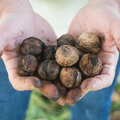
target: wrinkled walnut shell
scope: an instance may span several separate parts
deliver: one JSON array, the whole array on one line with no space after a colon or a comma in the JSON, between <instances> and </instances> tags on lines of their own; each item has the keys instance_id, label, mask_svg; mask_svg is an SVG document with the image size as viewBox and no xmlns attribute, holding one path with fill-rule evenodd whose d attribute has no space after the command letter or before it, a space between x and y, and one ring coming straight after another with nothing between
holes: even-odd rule
<instances>
[{"instance_id":1,"label":"wrinkled walnut shell","mask_svg":"<svg viewBox=\"0 0 120 120\"><path fill-rule=\"evenodd\" d=\"M56 61L59 65L64 66L71 66L78 62L79 58L79 52L75 47L68 45L64 45L60 47L57 49L55 56L56 60Z\"/></svg>"},{"instance_id":2,"label":"wrinkled walnut shell","mask_svg":"<svg viewBox=\"0 0 120 120\"><path fill-rule=\"evenodd\" d=\"M99 38L95 33L91 32L85 32L81 34L78 39L78 43L79 49L81 49L83 52L88 53L96 54L97 53L100 51L100 39Z\"/></svg>"},{"instance_id":3,"label":"wrinkled walnut shell","mask_svg":"<svg viewBox=\"0 0 120 120\"><path fill-rule=\"evenodd\" d=\"M59 38L57 40L57 46L59 47L63 45L68 45L75 46L75 41L73 37L71 37L73 36L69 34L65 34L63 35Z\"/></svg>"},{"instance_id":4,"label":"wrinkled walnut shell","mask_svg":"<svg viewBox=\"0 0 120 120\"><path fill-rule=\"evenodd\" d=\"M74 67L65 67L64 69L63 67L60 73L60 80L63 85L68 88L71 88L78 87L82 81L82 75L78 69Z\"/></svg>"},{"instance_id":5,"label":"wrinkled walnut shell","mask_svg":"<svg viewBox=\"0 0 120 120\"><path fill-rule=\"evenodd\" d=\"M45 80L50 80L51 81L56 79L59 74L60 68L58 64L57 64L55 60L46 60L40 64L38 70L39 77Z\"/></svg>"},{"instance_id":6,"label":"wrinkled walnut shell","mask_svg":"<svg viewBox=\"0 0 120 120\"><path fill-rule=\"evenodd\" d=\"M102 63L100 59L95 55L90 54L87 54L83 55L83 56L80 61L79 64L81 70L84 75L90 77L98 75L102 69Z\"/></svg>"},{"instance_id":7,"label":"wrinkled walnut shell","mask_svg":"<svg viewBox=\"0 0 120 120\"><path fill-rule=\"evenodd\" d=\"M42 50L43 49L45 45L44 42L43 43L40 39L33 37L29 37L31 38L26 38L22 43L20 49L22 54L25 55L31 54L32 55L37 56L41 54Z\"/></svg>"},{"instance_id":8,"label":"wrinkled walnut shell","mask_svg":"<svg viewBox=\"0 0 120 120\"><path fill-rule=\"evenodd\" d=\"M36 58L37 57L35 57L32 55L25 55L27 56L23 56L18 62L18 74L23 76L34 75L34 72L37 70L38 62Z\"/></svg>"}]
</instances>

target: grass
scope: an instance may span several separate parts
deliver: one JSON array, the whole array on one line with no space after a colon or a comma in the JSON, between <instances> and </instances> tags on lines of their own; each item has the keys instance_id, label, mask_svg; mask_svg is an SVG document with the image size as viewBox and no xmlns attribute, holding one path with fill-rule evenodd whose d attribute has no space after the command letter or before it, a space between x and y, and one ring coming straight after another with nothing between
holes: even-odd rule
<instances>
[{"instance_id":1,"label":"grass","mask_svg":"<svg viewBox=\"0 0 120 120\"><path fill-rule=\"evenodd\" d=\"M43 96L37 91L33 91L31 97L31 99L29 107L27 113L26 120L69 120L70 113L68 107L69 106L63 106L65 107L60 106L55 102L47 99L47 98Z\"/></svg>"}]
</instances>

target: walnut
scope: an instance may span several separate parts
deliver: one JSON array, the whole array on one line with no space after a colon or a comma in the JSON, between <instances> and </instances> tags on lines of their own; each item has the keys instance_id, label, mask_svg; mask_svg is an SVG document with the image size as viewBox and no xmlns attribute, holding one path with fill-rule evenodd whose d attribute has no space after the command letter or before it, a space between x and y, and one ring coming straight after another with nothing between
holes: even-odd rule
<instances>
[{"instance_id":1,"label":"walnut","mask_svg":"<svg viewBox=\"0 0 120 120\"><path fill-rule=\"evenodd\" d=\"M96 54L97 53L100 51L100 39L99 38L95 33L91 32L85 32L81 34L78 39L78 43L79 49L81 49L83 52L88 53Z\"/></svg>"},{"instance_id":2,"label":"walnut","mask_svg":"<svg viewBox=\"0 0 120 120\"><path fill-rule=\"evenodd\" d=\"M68 45L75 46L75 41L73 37L71 37L73 36L69 34L65 34L63 35L59 38L57 40L57 46L59 47L63 45Z\"/></svg>"},{"instance_id":3,"label":"walnut","mask_svg":"<svg viewBox=\"0 0 120 120\"><path fill-rule=\"evenodd\" d=\"M70 88L78 87L82 81L82 75L78 69L74 67L66 67L62 68L62 69L60 73L60 78L61 82L65 87Z\"/></svg>"},{"instance_id":4,"label":"walnut","mask_svg":"<svg viewBox=\"0 0 120 120\"><path fill-rule=\"evenodd\" d=\"M20 49L22 54L25 55L32 54L30 55L39 56L41 54L42 50L43 49L45 45L44 42L43 43L40 39L33 37L29 37L31 38L26 38L22 43Z\"/></svg>"},{"instance_id":5,"label":"walnut","mask_svg":"<svg viewBox=\"0 0 120 120\"><path fill-rule=\"evenodd\" d=\"M57 64L55 60L46 60L40 64L38 69L38 73L40 78L46 80L50 80L50 81L54 80L58 77L60 69L59 65Z\"/></svg>"},{"instance_id":6,"label":"walnut","mask_svg":"<svg viewBox=\"0 0 120 120\"><path fill-rule=\"evenodd\" d=\"M81 70L84 75L90 77L98 75L102 69L102 63L100 59L95 55L90 54L87 54L83 55L83 56L80 61L79 64Z\"/></svg>"},{"instance_id":7,"label":"walnut","mask_svg":"<svg viewBox=\"0 0 120 120\"><path fill-rule=\"evenodd\" d=\"M35 57L32 55L25 55L27 56L23 56L18 62L18 74L23 76L27 76L34 75L35 71L36 71L38 66L38 62L36 58L37 57Z\"/></svg>"},{"instance_id":8,"label":"walnut","mask_svg":"<svg viewBox=\"0 0 120 120\"><path fill-rule=\"evenodd\" d=\"M79 55L80 55L78 50L74 47L69 45L64 45L60 47L57 49L55 56L56 60L56 61L59 65L64 66L71 66L75 64L79 61Z\"/></svg>"}]
</instances>

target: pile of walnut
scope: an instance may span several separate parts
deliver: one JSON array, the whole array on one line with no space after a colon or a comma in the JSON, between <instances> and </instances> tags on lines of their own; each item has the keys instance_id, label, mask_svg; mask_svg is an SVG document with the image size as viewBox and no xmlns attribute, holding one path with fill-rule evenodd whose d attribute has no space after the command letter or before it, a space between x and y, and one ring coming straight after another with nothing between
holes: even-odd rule
<instances>
[{"instance_id":1,"label":"pile of walnut","mask_svg":"<svg viewBox=\"0 0 120 120\"><path fill-rule=\"evenodd\" d=\"M68 91L72 88L79 87L82 82L85 78L92 77L97 75L100 74L102 68L102 64L101 60L95 55L100 51L100 40L98 36L94 33L90 32L88 33L82 33L76 41L74 39L70 34L66 34L60 37L57 41L57 46L52 45L48 46L45 46L44 42L37 38L33 37L32 37L25 39L21 45L20 51L24 56L19 60L18 65L18 71L19 75L26 76L36 76L40 78L45 80L50 81L56 85L61 95L61 96L65 97Z\"/></svg>"}]
</instances>

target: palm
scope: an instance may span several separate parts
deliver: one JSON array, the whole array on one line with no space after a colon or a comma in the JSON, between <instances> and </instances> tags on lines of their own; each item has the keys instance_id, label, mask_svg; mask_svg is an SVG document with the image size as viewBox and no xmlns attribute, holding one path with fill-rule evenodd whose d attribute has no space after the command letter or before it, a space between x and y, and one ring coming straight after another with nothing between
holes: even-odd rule
<instances>
[{"instance_id":1,"label":"palm","mask_svg":"<svg viewBox=\"0 0 120 120\"><path fill-rule=\"evenodd\" d=\"M117 38L118 37L117 34L119 30L117 27L118 27L118 23L120 15L114 5L111 7L110 8L109 4L101 4L89 5L89 4L79 12L73 21L70 27L69 32L71 34L76 38L83 32L94 32L100 35L103 39L101 39L101 45L102 49L101 50L97 55L102 61L103 65L103 68L101 74L97 76L93 77L89 79L84 80L79 89L73 89L69 92L66 99L68 104L72 105L85 95L88 91L94 91L99 90L106 87L110 86L112 83L114 78L116 65L117 63L119 53L116 46L116 43L118 43ZM77 92L75 95L75 91ZM119 43L118 46L119 48Z\"/></svg>"}]
</instances>

